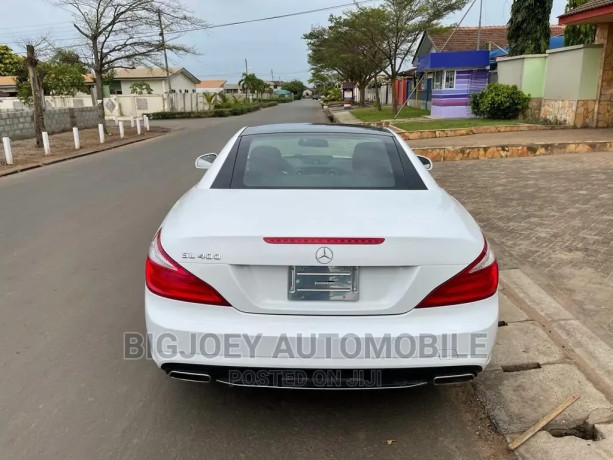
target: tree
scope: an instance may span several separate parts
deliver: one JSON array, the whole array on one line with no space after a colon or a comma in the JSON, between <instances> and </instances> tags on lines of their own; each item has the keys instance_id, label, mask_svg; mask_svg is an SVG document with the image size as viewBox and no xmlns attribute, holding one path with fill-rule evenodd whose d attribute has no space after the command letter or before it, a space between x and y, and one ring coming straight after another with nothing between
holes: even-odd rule
<instances>
[{"instance_id":1,"label":"tree","mask_svg":"<svg viewBox=\"0 0 613 460\"><path fill-rule=\"evenodd\" d=\"M339 82L339 76L336 72L329 70L321 70L317 68L312 68L311 73L311 77L308 82L311 86L312 85L316 93L323 94L330 88L338 86Z\"/></svg>"},{"instance_id":2,"label":"tree","mask_svg":"<svg viewBox=\"0 0 613 460\"><path fill-rule=\"evenodd\" d=\"M68 49L56 49L50 61L53 65L66 64L77 67L82 74L86 74L88 70L85 64L81 60L79 56L75 51Z\"/></svg>"},{"instance_id":3,"label":"tree","mask_svg":"<svg viewBox=\"0 0 613 460\"><path fill-rule=\"evenodd\" d=\"M139 95L146 94L152 94L153 90L149 84L143 81L139 81L132 83L130 86L130 93Z\"/></svg>"},{"instance_id":4,"label":"tree","mask_svg":"<svg viewBox=\"0 0 613 460\"><path fill-rule=\"evenodd\" d=\"M551 37L550 18L553 5L553 0L514 0L512 6L511 13L511 17L508 23L508 39L510 47L510 55L514 56L528 54L542 54L546 52L549 47Z\"/></svg>"},{"instance_id":5,"label":"tree","mask_svg":"<svg viewBox=\"0 0 613 460\"><path fill-rule=\"evenodd\" d=\"M210 112L214 107L214 103L217 97L217 94L213 92L205 92L204 94L203 92L203 97L207 104L207 108Z\"/></svg>"},{"instance_id":6,"label":"tree","mask_svg":"<svg viewBox=\"0 0 613 460\"><path fill-rule=\"evenodd\" d=\"M294 99L298 100L302 98L303 93L307 88L302 81L298 80L293 80L282 85L282 89L292 92L294 96Z\"/></svg>"},{"instance_id":7,"label":"tree","mask_svg":"<svg viewBox=\"0 0 613 460\"><path fill-rule=\"evenodd\" d=\"M309 60L313 72L318 74L319 78L323 78L326 72L332 71L340 75L342 79L357 84L361 93L360 103L364 107L366 87L369 81L385 67L385 61L379 47L361 33L362 28L369 27L370 16L368 10L360 10L342 17L330 16L328 28L318 27L312 28L310 32L304 35L310 51Z\"/></svg>"},{"instance_id":8,"label":"tree","mask_svg":"<svg viewBox=\"0 0 613 460\"><path fill-rule=\"evenodd\" d=\"M248 73L246 72L242 74L242 77L238 84L239 84L245 93L247 100L250 92L254 93L258 83L258 77L253 73Z\"/></svg>"},{"instance_id":9,"label":"tree","mask_svg":"<svg viewBox=\"0 0 613 460\"><path fill-rule=\"evenodd\" d=\"M28 43L26 47L27 51L26 62L31 87L34 110L33 116L37 148L43 146L42 133L46 130L45 127L44 117L42 103L43 105L42 84L37 73L38 59L34 45Z\"/></svg>"},{"instance_id":10,"label":"tree","mask_svg":"<svg viewBox=\"0 0 613 460\"><path fill-rule=\"evenodd\" d=\"M85 78L78 65L61 63L50 67L43 80L43 87L45 94L57 96L69 96L73 97L80 91L85 91Z\"/></svg>"},{"instance_id":11,"label":"tree","mask_svg":"<svg viewBox=\"0 0 613 460\"><path fill-rule=\"evenodd\" d=\"M392 83L392 101L393 111L398 113L398 105L396 91L396 87L393 82L397 80L399 73L408 57L413 55L419 40L423 34L441 27L441 20L450 14L464 7L470 0L385 0L381 7L373 8L358 8L365 15L359 32L370 41L373 46L377 47L385 60L386 66L383 71L389 78Z\"/></svg>"},{"instance_id":12,"label":"tree","mask_svg":"<svg viewBox=\"0 0 613 460\"><path fill-rule=\"evenodd\" d=\"M178 54L196 52L191 48L174 41L181 36L186 29L204 27L205 23L184 7L179 0L55 0L55 4L73 12L74 27L82 37L83 43L79 54L85 63L93 70L98 101L98 122L105 124L104 109L102 101L103 89L103 75L114 69L149 64L161 66L161 57L166 50ZM163 40L162 31L173 39L169 44Z\"/></svg>"},{"instance_id":13,"label":"tree","mask_svg":"<svg viewBox=\"0 0 613 460\"><path fill-rule=\"evenodd\" d=\"M16 76L19 72L23 70L24 66L24 58L13 52L11 48L6 45L0 44L0 76Z\"/></svg>"},{"instance_id":14,"label":"tree","mask_svg":"<svg viewBox=\"0 0 613 460\"><path fill-rule=\"evenodd\" d=\"M571 26L566 26L564 37L565 35L564 46L570 46L588 44L594 43L596 35L596 26L592 24L583 24L585 25ZM586 3L589 0L568 0L568 2L565 11L568 12Z\"/></svg>"}]
</instances>

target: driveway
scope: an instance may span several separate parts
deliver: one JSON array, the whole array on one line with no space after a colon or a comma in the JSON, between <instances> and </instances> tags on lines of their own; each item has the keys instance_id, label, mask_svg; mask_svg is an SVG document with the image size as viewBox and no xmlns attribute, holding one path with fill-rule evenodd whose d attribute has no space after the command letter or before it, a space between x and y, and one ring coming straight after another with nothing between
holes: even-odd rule
<instances>
[{"instance_id":1,"label":"driveway","mask_svg":"<svg viewBox=\"0 0 613 460\"><path fill-rule=\"evenodd\" d=\"M182 129L164 137L0 179L0 350L0 421L0 458L293 458L509 458L502 438L493 432L469 386L424 388L412 391L354 392L277 392L220 388L170 380L150 360L123 361L123 332L144 332L143 299L143 265L151 237L171 205L202 176L192 165L197 154L218 151L241 126L275 122L326 122L318 103L304 100L236 118L176 121L165 123Z\"/></svg>"},{"instance_id":2,"label":"driveway","mask_svg":"<svg viewBox=\"0 0 613 460\"><path fill-rule=\"evenodd\" d=\"M503 263L525 265L534 269L536 274L561 297L567 296L571 302L564 302L566 306L608 344L613 345L613 153L587 153L497 160L436 163L432 174L443 187L465 205L489 236L511 256L502 258Z\"/></svg>"}]
</instances>

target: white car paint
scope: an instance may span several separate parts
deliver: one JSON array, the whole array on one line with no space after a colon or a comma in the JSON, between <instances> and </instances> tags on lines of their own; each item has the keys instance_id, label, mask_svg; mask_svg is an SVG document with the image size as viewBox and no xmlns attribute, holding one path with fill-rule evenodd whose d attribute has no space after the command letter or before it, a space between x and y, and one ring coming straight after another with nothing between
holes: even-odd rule
<instances>
[{"instance_id":1,"label":"white car paint","mask_svg":"<svg viewBox=\"0 0 613 460\"><path fill-rule=\"evenodd\" d=\"M145 299L147 330L153 338L172 333L185 356L168 356L153 347L152 354L157 365L178 364L280 368L407 368L487 365L495 339L498 319L498 294L476 302L435 308L415 309L416 305L432 291L471 264L483 251L484 239L478 225L463 207L440 188L406 143L391 131L429 190L278 190L212 189L212 184L243 130L240 130L225 146L199 183L177 202L161 225L161 246L175 262L216 289L232 306L210 306L165 298L146 290ZM189 345L192 334L231 334L261 335L273 341L283 335L296 339L301 334L354 334L359 337L410 334L416 337L427 333L438 337L453 333L465 345L475 333L487 334L482 356L461 356L469 350L450 349L450 356L374 359L341 357L338 353L328 359L273 358L274 345L262 345L254 357L243 348L239 357L213 356L193 352ZM359 266L360 298L355 302L319 301L292 302L287 299L288 266L317 266L315 254L320 245L276 245L266 243L263 238L282 236L319 237L341 236L386 238L383 245L332 245L335 266ZM321 203L344 203L340 206L326 207ZM210 254L209 258L198 258L202 254Z\"/></svg>"}]
</instances>

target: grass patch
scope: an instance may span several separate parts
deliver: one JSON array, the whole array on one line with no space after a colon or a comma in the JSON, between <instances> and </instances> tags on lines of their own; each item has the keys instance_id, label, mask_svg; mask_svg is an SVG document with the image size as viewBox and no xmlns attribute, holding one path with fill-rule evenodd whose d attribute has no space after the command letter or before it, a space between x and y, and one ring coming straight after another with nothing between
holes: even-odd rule
<instances>
[{"instance_id":1,"label":"grass patch","mask_svg":"<svg viewBox=\"0 0 613 460\"><path fill-rule=\"evenodd\" d=\"M350 112L360 120L366 122L375 122L385 120L390 120L394 118L394 114L391 107L383 107L383 111L379 111L374 108L355 109ZM415 118L430 115L430 111L418 108L410 107L405 106L399 114L399 118Z\"/></svg>"},{"instance_id":2,"label":"grass patch","mask_svg":"<svg viewBox=\"0 0 613 460\"><path fill-rule=\"evenodd\" d=\"M416 122L401 122L394 125L405 131L432 130L461 129L488 126L501 126L516 125L524 122L516 119L512 120L496 120L488 119L475 118L471 119L460 119L438 120L431 120Z\"/></svg>"}]
</instances>

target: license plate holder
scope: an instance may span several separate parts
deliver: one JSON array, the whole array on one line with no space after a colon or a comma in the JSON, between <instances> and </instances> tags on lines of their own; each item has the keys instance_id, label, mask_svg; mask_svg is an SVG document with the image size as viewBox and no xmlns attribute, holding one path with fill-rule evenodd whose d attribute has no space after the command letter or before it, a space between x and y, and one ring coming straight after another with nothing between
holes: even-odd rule
<instances>
[{"instance_id":1,"label":"license plate holder","mask_svg":"<svg viewBox=\"0 0 613 460\"><path fill-rule=\"evenodd\" d=\"M296 301L355 301L359 300L358 280L358 267L299 266L289 266L288 299Z\"/></svg>"}]
</instances>

